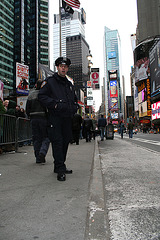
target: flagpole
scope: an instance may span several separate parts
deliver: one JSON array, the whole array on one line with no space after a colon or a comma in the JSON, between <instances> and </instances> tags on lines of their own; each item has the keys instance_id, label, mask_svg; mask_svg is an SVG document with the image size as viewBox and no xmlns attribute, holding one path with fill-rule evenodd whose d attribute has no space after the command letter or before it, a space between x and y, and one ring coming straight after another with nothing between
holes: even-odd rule
<instances>
[{"instance_id":1,"label":"flagpole","mask_svg":"<svg viewBox=\"0 0 160 240\"><path fill-rule=\"evenodd\" d=\"M61 44L62 46L61 39L61 0L59 0L59 51L60 49L59 53L60 51L60 56L62 56L62 51Z\"/></svg>"}]
</instances>

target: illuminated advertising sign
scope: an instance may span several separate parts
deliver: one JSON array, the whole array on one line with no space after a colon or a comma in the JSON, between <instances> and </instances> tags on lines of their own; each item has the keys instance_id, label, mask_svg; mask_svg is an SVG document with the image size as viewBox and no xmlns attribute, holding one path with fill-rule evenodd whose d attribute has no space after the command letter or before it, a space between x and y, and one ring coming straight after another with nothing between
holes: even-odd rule
<instances>
[{"instance_id":1,"label":"illuminated advertising sign","mask_svg":"<svg viewBox=\"0 0 160 240\"><path fill-rule=\"evenodd\" d=\"M117 70L113 70L115 71L108 71L109 77L110 80L115 79L117 79Z\"/></svg>"},{"instance_id":2,"label":"illuminated advertising sign","mask_svg":"<svg viewBox=\"0 0 160 240\"><path fill-rule=\"evenodd\" d=\"M149 67L149 60L146 56L145 58L141 59L136 62L135 69L135 83L140 82L138 81L144 80L148 78L150 72Z\"/></svg>"},{"instance_id":3,"label":"illuminated advertising sign","mask_svg":"<svg viewBox=\"0 0 160 240\"><path fill-rule=\"evenodd\" d=\"M23 94L28 95L29 89L29 66L19 63L16 63L16 92L19 94Z\"/></svg>"},{"instance_id":4,"label":"illuminated advertising sign","mask_svg":"<svg viewBox=\"0 0 160 240\"><path fill-rule=\"evenodd\" d=\"M117 81L116 80L112 80L111 82L110 80L110 95L111 99L113 97L118 97L117 83Z\"/></svg>"},{"instance_id":5,"label":"illuminated advertising sign","mask_svg":"<svg viewBox=\"0 0 160 240\"><path fill-rule=\"evenodd\" d=\"M151 105L152 111L152 120L160 119L160 101L157 102Z\"/></svg>"},{"instance_id":6,"label":"illuminated advertising sign","mask_svg":"<svg viewBox=\"0 0 160 240\"><path fill-rule=\"evenodd\" d=\"M157 43L149 53L150 64L151 80L151 84L152 96L156 95L157 92L159 92L160 86L160 39Z\"/></svg>"},{"instance_id":7,"label":"illuminated advertising sign","mask_svg":"<svg viewBox=\"0 0 160 240\"><path fill-rule=\"evenodd\" d=\"M108 59L111 59L116 58L116 52L108 52Z\"/></svg>"},{"instance_id":8,"label":"illuminated advertising sign","mask_svg":"<svg viewBox=\"0 0 160 240\"><path fill-rule=\"evenodd\" d=\"M118 98L109 98L109 110L114 110L118 109Z\"/></svg>"},{"instance_id":9,"label":"illuminated advertising sign","mask_svg":"<svg viewBox=\"0 0 160 240\"><path fill-rule=\"evenodd\" d=\"M150 83L150 79L148 78L147 80L142 82L138 87L138 94L139 110L139 117L150 116L151 116L151 96Z\"/></svg>"},{"instance_id":10,"label":"illuminated advertising sign","mask_svg":"<svg viewBox=\"0 0 160 240\"><path fill-rule=\"evenodd\" d=\"M112 113L111 111L111 119L118 119L118 112L114 112Z\"/></svg>"}]
</instances>

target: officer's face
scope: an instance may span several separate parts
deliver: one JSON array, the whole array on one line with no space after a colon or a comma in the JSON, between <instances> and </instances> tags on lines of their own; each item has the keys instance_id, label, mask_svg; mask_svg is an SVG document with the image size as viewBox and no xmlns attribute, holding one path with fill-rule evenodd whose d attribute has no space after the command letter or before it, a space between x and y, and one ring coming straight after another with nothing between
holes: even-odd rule
<instances>
[{"instance_id":1,"label":"officer's face","mask_svg":"<svg viewBox=\"0 0 160 240\"><path fill-rule=\"evenodd\" d=\"M59 64L59 66L57 66L58 73L61 77L65 77L68 71L68 66L64 64Z\"/></svg>"}]
</instances>

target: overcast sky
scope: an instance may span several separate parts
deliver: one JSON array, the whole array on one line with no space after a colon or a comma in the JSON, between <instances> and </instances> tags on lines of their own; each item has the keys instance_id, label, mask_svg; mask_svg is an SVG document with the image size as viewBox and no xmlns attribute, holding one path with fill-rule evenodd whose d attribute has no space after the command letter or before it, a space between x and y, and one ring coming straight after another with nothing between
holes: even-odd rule
<instances>
[{"instance_id":1,"label":"overcast sky","mask_svg":"<svg viewBox=\"0 0 160 240\"><path fill-rule=\"evenodd\" d=\"M81 6L85 10L86 14L86 18L85 33L86 40L90 47L91 53L93 57L92 60L94 68L100 68L100 74L101 86L104 75L104 60L103 47L104 25L112 30L118 30L120 36L121 42L121 51L122 73L125 77L126 89L126 95L130 95L130 76L131 66L133 66L133 54L131 44L130 35L136 33L137 21L137 9L136 0L98 0L100 1L94 0L80 0ZM58 10L59 0L50 0L50 12L52 16L56 12L58 15ZM100 91L95 90L96 91L96 95L99 100L100 96Z\"/></svg>"}]
</instances>

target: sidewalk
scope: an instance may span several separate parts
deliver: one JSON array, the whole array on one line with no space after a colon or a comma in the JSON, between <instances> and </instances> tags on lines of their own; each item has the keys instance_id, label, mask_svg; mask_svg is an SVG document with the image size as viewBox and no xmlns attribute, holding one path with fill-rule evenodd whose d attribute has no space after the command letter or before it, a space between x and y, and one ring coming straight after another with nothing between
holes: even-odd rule
<instances>
[{"instance_id":1,"label":"sidewalk","mask_svg":"<svg viewBox=\"0 0 160 240\"><path fill-rule=\"evenodd\" d=\"M57 181L57 174L53 174L53 160L51 150L51 146L46 158L47 162L46 165L39 165L35 164L32 146L27 146L20 148L18 153L12 153L2 154L0 157L0 176L1 186L0 201L1 205L0 230L0 240L30 240L34 239L45 240L83 240L85 234L88 200L88 194L90 178L94 154L94 141L87 143L83 140L80 140L80 145L70 145L67 160L67 167L73 170L73 174L65 176L67 177L66 182L61 182Z\"/></svg>"},{"instance_id":2,"label":"sidewalk","mask_svg":"<svg viewBox=\"0 0 160 240\"><path fill-rule=\"evenodd\" d=\"M53 173L53 161L50 147L47 157L47 163L43 166L38 166L34 163L33 150L32 146L19 148L20 153L2 154L0 157L1 170L0 171L1 188L0 199L1 206L0 231L0 240L30 240L34 239L45 240L160 240L160 234L160 165L159 154L140 147L133 143L132 139L123 139L117 134L114 140L108 140L100 141L99 137L94 141L87 143L83 140L80 141L80 145L70 145L67 160L67 167L73 170L73 174L67 176L66 182L60 182L56 180L57 175Z\"/></svg>"}]
</instances>

